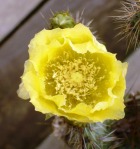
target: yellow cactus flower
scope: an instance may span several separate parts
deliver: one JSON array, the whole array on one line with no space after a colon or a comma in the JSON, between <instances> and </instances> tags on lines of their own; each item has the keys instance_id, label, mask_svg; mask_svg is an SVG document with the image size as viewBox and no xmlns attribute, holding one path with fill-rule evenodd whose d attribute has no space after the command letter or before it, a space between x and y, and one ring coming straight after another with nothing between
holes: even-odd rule
<instances>
[{"instance_id":1,"label":"yellow cactus flower","mask_svg":"<svg viewBox=\"0 0 140 149\"><path fill-rule=\"evenodd\" d=\"M75 27L71 28L62 29L58 28L51 30L43 30L37 34L31 41L29 45L29 59L25 63L25 68L24 73L21 78L22 82L20 85L18 92L19 97L26 99L30 98L30 101L34 106L36 110L41 112L44 114L50 113L54 115L63 116L71 120L79 122L102 122L107 119L119 119L124 117L124 107L123 98L126 86L125 79L127 64L121 62L117 60L115 54L108 52L103 44L100 44L92 34L88 28L81 24L77 24Z\"/></svg>"}]
</instances>

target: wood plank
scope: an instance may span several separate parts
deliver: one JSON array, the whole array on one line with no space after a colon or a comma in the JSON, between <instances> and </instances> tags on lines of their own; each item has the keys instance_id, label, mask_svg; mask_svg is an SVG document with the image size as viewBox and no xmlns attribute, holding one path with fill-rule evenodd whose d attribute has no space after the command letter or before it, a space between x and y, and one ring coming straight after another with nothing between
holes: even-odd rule
<instances>
[{"instance_id":1,"label":"wood plank","mask_svg":"<svg viewBox=\"0 0 140 149\"><path fill-rule=\"evenodd\" d=\"M140 48L138 48L130 57L129 56L127 60L128 62L128 71L126 79L127 79L127 88L126 93L129 91L134 93L138 91L140 91Z\"/></svg>"},{"instance_id":2,"label":"wood plank","mask_svg":"<svg viewBox=\"0 0 140 149\"><path fill-rule=\"evenodd\" d=\"M8 0L4 1L0 1L0 19L1 17L0 22L0 41L13 29L14 29L16 25L28 15L42 0L13 0L15 1L11 0Z\"/></svg>"},{"instance_id":3,"label":"wood plank","mask_svg":"<svg viewBox=\"0 0 140 149\"><path fill-rule=\"evenodd\" d=\"M20 29L17 33L12 36L12 38L7 41L7 43L2 46L0 52L0 131L1 129L0 138L0 148L5 148L22 149L26 148L27 149L31 149L35 147L42 139L48 135L51 130L50 125L49 130L45 128L49 126L45 123L43 115L39 113L34 111L34 107L28 102L21 100L17 97L16 91L20 82L20 77L23 71L23 67L25 59L27 59L27 48L29 41L38 30L42 29L45 25L38 11L37 17L36 15ZM38 18L40 18L40 23L38 22ZM32 32L29 31L32 30Z\"/></svg>"},{"instance_id":4,"label":"wood plank","mask_svg":"<svg viewBox=\"0 0 140 149\"><path fill-rule=\"evenodd\" d=\"M65 10L69 7L71 13L76 15L77 10L82 11L85 7L85 11L83 17L87 21L88 21L94 18L95 22L91 25L95 25L99 35L101 35L101 39L106 43L108 50L113 52L117 52L119 59L124 59L126 56L124 51L125 47L123 43L115 44L117 40L113 39L115 33L111 18L107 17L111 15L118 6L119 8L119 1L113 0L110 3L110 0L79 0L75 1L67 0L51 0L45 5L26 23L22 27L1 47L0 54L0 113L0 130L1 128L0 138L2 138L0 141L0 148L6 148L10 147L13 148L24 149L26 144L26 149L31 149L45 137L49 134L50 129L49 125L36 125L36 122L44 122L44 118L42 114L35 112L32 105L26 101L20 100L17 96L16 91L20 82L20 77L23 71L24 62L28 57L27 46L31 38L33 38L34 34L46 27L46 22L41 18L40 12L44 14L46 20L49 20L51 14L50 9L53 11L60 11ZM110 5L106 5L107 2ZM12 139L8 139L11 137L12 135Z\"/></svg>"},{"instance_id":5,"label":"wood plank","mask_svg":"<svg viewBox=\"0 0 140 149\"><path fill-rule=\"evenodd\" d=\"M64 142L62 139L55 137L52 133L48 138L41 143L36 149L70 149Z\"/></svg>"}]
</instances>

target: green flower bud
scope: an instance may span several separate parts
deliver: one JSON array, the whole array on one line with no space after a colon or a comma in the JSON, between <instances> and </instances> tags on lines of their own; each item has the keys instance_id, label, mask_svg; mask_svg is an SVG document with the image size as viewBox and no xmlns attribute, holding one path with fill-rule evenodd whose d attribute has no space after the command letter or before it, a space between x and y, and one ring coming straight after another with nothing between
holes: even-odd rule
<instances>
[{"instance_id":1,"label":"green flower bud","mask_svg":"<svg viewBox=\"0 0 140 149\"><path fill-rule=\"evenodd\" d=\"M71 28L75 26L76 24L74 20L71 15L67 12L60 12L62 13L58 13L53 16L50 21L51 23L51 27L52 29L57 28L61 28L62 29L67 28Z\"/></svg>"}]
</instances>

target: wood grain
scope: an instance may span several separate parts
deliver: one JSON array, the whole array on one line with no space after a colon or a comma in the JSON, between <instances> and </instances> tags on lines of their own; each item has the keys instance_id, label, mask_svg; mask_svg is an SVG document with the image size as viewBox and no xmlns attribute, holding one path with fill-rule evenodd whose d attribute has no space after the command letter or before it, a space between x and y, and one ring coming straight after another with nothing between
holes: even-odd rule
<instances>
[{"instance_id":1,"label":"wood grain","mask_svg":"<svg viewBox=\"0 0 140 149\"><path fill-rule=\"evenodd\" d=\"M128 64L128 72L126 77L127 81L127 88L126 93L128 92L137 93L135 92L140 91L140 48L138 48L131 56L127 58Z\"/></svg>"},{"instance_id":2,"label":"wood grain","mask_svg":"<svg viewBox=\"0 0 140 149\"><path fill-rule=\"evenodd\" d=\"M0 1L0 19L1 17L0 22L0 41L13 29L16 25L36 7L41 1L42 0L23 0L25 1L21 0L7 0L3 1Z\"/></svg>"},{"instance_id":3,"label":"wood grain","mask_svg":"<svg viewBox=\"0 0 140 149\"><path fill-rule=\"evenodd\" d=\"M48 135L48 138L43 141L36 149L70 149L64 142L62 139L55 137L52 133L49 137Z\"/></svg>"},{"instance_id":4,"label":"wood grain","mask_svg":"<svg viewBox=\"0 0 140 149\"><path fill-rule=\"evenodd\" d=\"M0 148L9 149L7 148L16 149L30 149L34 148L37 144L47 136L51 130L50 125L44 125L44 116L39 113L34 111L34 107L27 101L20 100L17 96L16 91L20 82L20 77L22 74L24 67L24 63L28 56L28 50L27 52L29 42L34 36L39 31L46 27L51 14L50 9L55 12L65 10L69 8L70 12L74 15L79 11L85 10L83 17L85 21L89 21L94 18L94 23L92 24L96 29L101 39L106 45L109 51L116 52L118 53L118 58L123 59L126 57L125 52L125 44L123 43L116 44L116 39L113 38L116 33L112 20L109 16L113 14L115 9L119 7L119 1L113 0L110 3L110 0L75 0L77 1L69 0L52 0L48 2L29 20L1 47L0 54L0 131L1 129L0 138ZM41 17L40 13L44 14L45 20ZM43 125L37 125L38 122ZM49 148L49 146L45 148Z\"/></svg>"}]
</instances>

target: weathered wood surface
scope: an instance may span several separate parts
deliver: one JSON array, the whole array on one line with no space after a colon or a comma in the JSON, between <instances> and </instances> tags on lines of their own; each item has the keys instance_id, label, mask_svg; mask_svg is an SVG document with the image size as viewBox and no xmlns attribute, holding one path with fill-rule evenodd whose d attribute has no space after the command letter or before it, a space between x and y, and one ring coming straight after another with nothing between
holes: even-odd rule
<instances>
[{"instance_id":1,"label":"weathered wood surface","mask_svg":"<svg viewBox=\"0 0 140 149\"><path fill-rule=\"evenodd\" d=\"M36 149L70 149L64 142L63 140L56 137L52 134L42 142Z\"/></svg>"},{"instance_id":2,"label":"weathered wood surface","mask_svg":"<svg viewBox=\"0 0 140 149\"><path fill-rule=\"evenodd\" d=\"M85 21L89 21L94 18L94 23L93 24L102 40L106 45L109 51L116 52L118 53L118 58L122 60L126 57L125 50L126 48L124 42L116 44L116 39L113 37L116 35L115 26L112 21L112 19L108 17L114 14L114 10L119 7L119 1L113 0L112 1L108 0L78 0L74 1L70 0L51 0L44 5L39 11L14 34L6 43L2 45L0 52L0 131L1 129L0 138L0 148L7 149L9 148L14 149L31 149L35 147L39 142L49 134L50 129L50 125L44 125L44 116L39 113L34 111L34 109L32 105L26 101L20 100L17 96L16 91L20 82L20 76L22 75L24 62L28 57L27 51L28 47L27 46L31 38L33 38L34 34L38 32L46 26L46 21L41 18L40 12L45 15L46 20L49 20L51 14L50 9L53 11L60 11L68 9L74 14L78 11L85 9L83 16L85 19ZM49 145L46 149L50 149ZM42 123L39 125L36 123Z\"/></svg>"},{"instance_id":3,"label":"weathered wood surface","mask_svg":"<svg viewBox=\"0 0 140 149\"><path fill-rule=\"evenodd\" d=\"M1 0L0 3L0 42L13 28L33 10L42 0L4 0L6 1Z\"/></svg>"},{"instance_id":4,"label":"weathered wood surface","mask_svg":"<svg viewBox=\"0 0 140 149\"><path fill-rule=\"evenodd\" d=\"M132 55L127 58L128 64L128 72L126 77L127 83L127 88L126 92L130 92L129 91L134 93L138 91L140 91L140 46Z\"/></svg>"}]
</instances>

